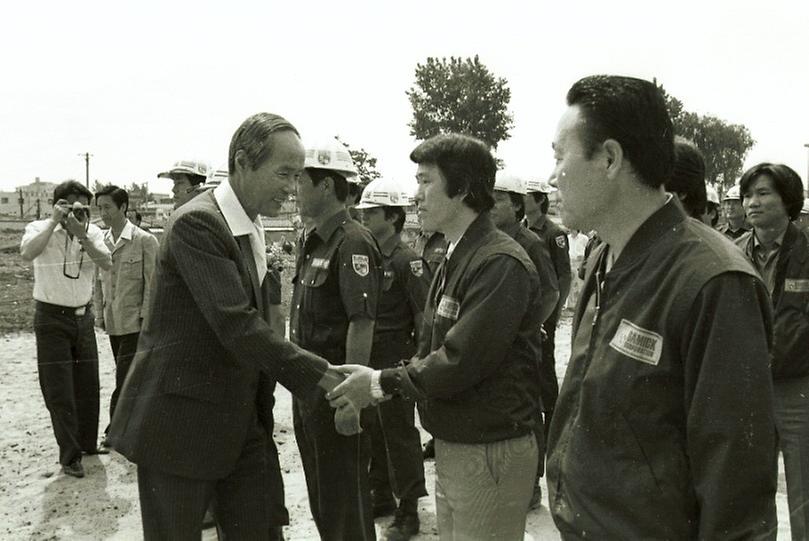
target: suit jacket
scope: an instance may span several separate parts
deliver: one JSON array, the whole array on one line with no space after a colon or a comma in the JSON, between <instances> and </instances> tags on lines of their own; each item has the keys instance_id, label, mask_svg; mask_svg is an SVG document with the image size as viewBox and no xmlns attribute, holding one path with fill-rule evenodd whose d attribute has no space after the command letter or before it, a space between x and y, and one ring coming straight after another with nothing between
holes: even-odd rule
<instances>
[{"instance_id":1,"label":"suit jacket","mask_svg":"<svg viewBox=\"0 0 809 541\"><path fill-rule=\"evenodd\" d=\"M102 324L109 335L117 336L140 332L142 320L147 321L152 279L154 274L158 246L158 242L155 237L130 223L121 234L117 246L107 242L112 255L112 269L104 271L97 267L97 279L94 294L94 310L97 326Z\"/></svg>"},{"instance_id":2,"label":"suit jacket","mask_svg":"<svg viewBox=\"0 0 809 541\"><path fill-rule=\"evenodd\" d=\"M301 399L319 395L317 384L329 366L325 360L301 349L274 333L261 314L266 293L259 287L255 264L246 236L238 240L233 237L211 191L204 193L179 208L171 219L160 247L149 321L140 334L138 348L116 408L109 436L114 447L131 461L165 473L193 479L210 480L225 478L233 469L257 417L264 420L270 398L260 388L261 373L276 380Z\"/></svg>"}]
</instances>

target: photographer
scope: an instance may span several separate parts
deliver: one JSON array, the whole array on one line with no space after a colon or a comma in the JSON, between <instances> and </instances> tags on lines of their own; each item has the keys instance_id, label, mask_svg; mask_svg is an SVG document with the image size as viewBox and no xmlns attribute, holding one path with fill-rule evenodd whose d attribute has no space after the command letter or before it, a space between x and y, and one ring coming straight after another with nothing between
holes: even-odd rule
<instances>
[{"instance_id":1,"label":"photographer","mask_svg":"<svg viewBox=\"0 0 809 541\"><path fill-rule=\"evenodd\" d=\"M65 181L55 188L52 215L48 219L34 221L27 225L21 243L21 255L24 260L33 261L34 273L33 296L36 302L34 321L39 380L46 406L50 412L55 435L59 448L59 461L65 474L83 478L82 453L94 454L99 452L97 445L99 408L99 389L98 360L91 305L96 265L105 270L111 268L111 257L99 228L89 222L89 204L92 193L76 181Z\"/></svg>"}]
</instances>

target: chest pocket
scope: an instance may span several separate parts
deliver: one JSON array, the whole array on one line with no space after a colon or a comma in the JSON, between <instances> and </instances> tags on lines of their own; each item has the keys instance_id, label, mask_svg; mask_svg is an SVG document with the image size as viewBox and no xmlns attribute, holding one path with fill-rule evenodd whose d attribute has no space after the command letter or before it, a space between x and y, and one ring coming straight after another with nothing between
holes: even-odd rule
<instances>
[{"instance_id":1,"label":"chest pocket","mask_svg":"<svg viewBox=\"0 0 809 541\"><path fill-rule=\"evenodd\" d=\"M133 254L129 255L126 255L122 262L121 271L125 276L137 278L142 275L142 254Z\"/></svg>"},{"instance_id":2,"label":"chest pocket","mask_svg":"<svg viewBox=\"0 0 809 541\"><path fill-rule=\"evenodd\" d=\"M323 257L313 257L311 262L303 272L300 284L308 288L318 288L324 285L328 278L330 266L331 264L330 259Z\"/></svg>"}]
</instances>

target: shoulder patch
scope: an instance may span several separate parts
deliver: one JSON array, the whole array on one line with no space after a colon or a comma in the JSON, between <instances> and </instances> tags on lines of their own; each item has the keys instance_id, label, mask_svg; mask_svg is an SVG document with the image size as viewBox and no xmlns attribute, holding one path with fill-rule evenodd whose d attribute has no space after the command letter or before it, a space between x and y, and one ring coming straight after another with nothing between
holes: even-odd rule
<instances>
[{"instance_id":1,"label":"shoulder patch","mask_svg":"<svg viewBox=\"0 0 809 541\"><path fill-rule=\"evenodd\" d=\"M622 319L616 332L609 344L615 350L631 358L644 363L657 366L662 353L663 338L660 334L644 329L625 319Z\"/></svg>"},{"instance_id":2,"label":"shoulder patch","mask_svg":"<svg viewBox=\"0 0 809 541\"><path fill-rule=\"evenodd\" d=\"M567 244L567 240L566 235L562 234L555 237L555 241L558 247L561 248L565 248Z\"/></svg>"},{"instance_id":3,"label":"shoulder patch","mask_svg":"<svg viewBox=\"0 0 809 541\"><path fill-rule=\"evenodd\" d=\"M784 285L784 292L801 293L805 293L809 292L809 279L786 279Z\"/></svg>"},{"instance_id":4,"label":"shoulder patch","mask_svg":"<svg viewBox=\"0 0 809 541\"><path fill-rule=\"evenodd\" d=\"M413 275L420 278L423 274L423 267L422 260L414 260L409 262L410 268Z\"/></svg>"},{"instance_id":5,"label":"shoulder patch","mask_svg":"<svg viewBox=\"0 0 809 541\"><path fill-rule=\"evenodd\" d=\"M352 263L353 269L358 276L364 277L368 275L370 269L369 260L369 256L365 255L356 254L352 254Z\"/></svg>"}]
</instances>

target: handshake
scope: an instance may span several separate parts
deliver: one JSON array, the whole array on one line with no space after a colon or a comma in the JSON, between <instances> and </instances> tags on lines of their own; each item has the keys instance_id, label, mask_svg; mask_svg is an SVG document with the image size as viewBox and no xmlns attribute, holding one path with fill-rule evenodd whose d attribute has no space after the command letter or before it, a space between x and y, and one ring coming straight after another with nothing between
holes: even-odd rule
<instances>
[{"instance_id":1,"label":"handshake","mask_svg":"<svg viewBox=\"0 0 809 541\"><path fill-rule=\"evenodd\" d=\"M324 376L322 385L327 391L326 397L332 407L336 409L334 420L337 432L342 435L349 436L361 432L360 417L361 410L370 405L375 405L382 400L374 399L371 390L371 383L374 370L366 366L358 365L344 365L331 368Z\"/></svg>"}]
</instances>

